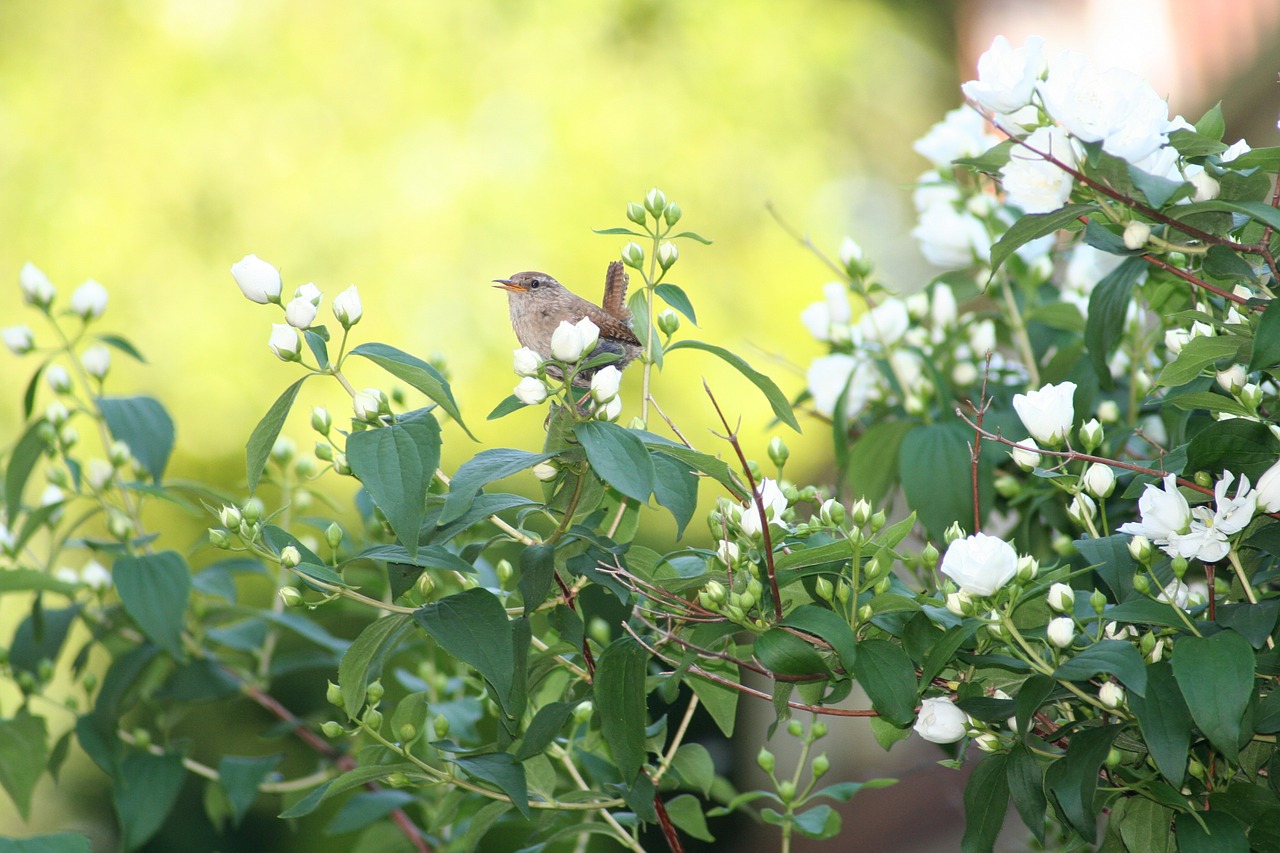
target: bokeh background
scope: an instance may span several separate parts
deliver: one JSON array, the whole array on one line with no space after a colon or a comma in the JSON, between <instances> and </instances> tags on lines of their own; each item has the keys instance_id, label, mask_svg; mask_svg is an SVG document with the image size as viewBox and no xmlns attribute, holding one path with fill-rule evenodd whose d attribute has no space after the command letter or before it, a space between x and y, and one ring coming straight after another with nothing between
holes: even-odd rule
<instances>
[{"instance_id":1,"label":"bokeh background","mask_svg":"<svg viewBox=\"0 0 1280 853\"><path fill-rule=\"evenodd\" d=\"M709 248L686 242L672 277L692 298L701 325L681 332L737 350L794 396L803 386L803 368L819 351L797 319L831 273L784 229L768 208L833 257L846 234L858 240L890 286L914 291L934 275L911 243L910 184L926 165L909 144L959 101L958 87L995 34L1049 36L1049 56L1066 47L1091 51L1145 74L1191 120L1224 94L1229 138L1275 145L1278 8L1273 3L1152 0L1029 3L844 0L661 2L657 0L455 1L234 0L0 0L0 284L0 325L38 322L20 303L17 270L29 259L51 276L63 298L86 277L102 281L112 294L105 327L131 338L149 360L141 366L116 354L112 392L154 394L175 414L179 439L170 473L242 490L244 441L255 422L298 371L271 356L265 343L278 309L244 301L227 268L250 251L283 268L287 289L314 281L328 297L357 283L366 311L355 337L445 359L463 412L484 446L539 447L541 410L486 423L484 417L513 386L505 297L487 284L520 269L541 269L593 299L624 238L594 235L592 229L624 224L624 206L657 185L685 208L684 225L715 241ZM845 819L861 850L955 849L960 777L924 772L940 754L905 743L890 756L865 748L852 722L836 730L849 747L836 769L845 779L898 774L899 788L860 796ZM688 436L710 447L711 412L698 381L705 375L730 412L741 414L747 451L761 459L771 434L768 411L750 384L700 353L671 358L656 393ZM73 757L62 786L42 785L30 825L0 809L0 833L20 835L110 821L95 769ZM22 425L19 401L33 364L0 352L0 448L12 445ZM824 483L830 453L822 424L808 419L804 436L789 435L799 481ZM452 469L481 447L447 426L444 468ZM164 522L183 548L209 521L177 515ZM315 384L301 401L346 410L341 391ZM386 382L369 364L351 366L356 387ZM285 432L310 447L304 407ZM738 837L735 849L775 849L764 834ZM222 840L218 849L287 849L287 836L264 847ZM639 397L639 370L622 387L630 409ZM745 735L739 750L750 762L758 743ZM912 817L925 797L937 820ZM6 716L17 700L0 692ZM291 849L321 850L308 838Z\"/></svg>"}]
</instances>

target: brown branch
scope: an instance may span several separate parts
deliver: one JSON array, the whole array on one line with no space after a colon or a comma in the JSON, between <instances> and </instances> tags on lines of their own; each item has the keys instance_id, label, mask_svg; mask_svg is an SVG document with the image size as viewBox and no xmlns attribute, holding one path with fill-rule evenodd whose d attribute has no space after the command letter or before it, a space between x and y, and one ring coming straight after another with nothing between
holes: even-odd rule
<instances>
[{"instance_id":1,"label":"brown branch","mask_svg":"<svg viewBox=\"0 0 1280 853\"><path fill-rule=\"evenodd\" d=\"M989 351L986 355L980 398L981 406L975 408L970 400L969 404L976 412L976 425L974 442L970 445L971 453L971 484L973 508L974 534L982 531L979 484L979 465L982 435L982 425L985 414L990 403L987 397L987 386L992 355Z\"/></svg>"},{"instance_id":2,"label":"brown branch","mask_svg":"<svg viewBox=\"0 0 1280 853\"><path fill-rule=\"evenodd\" d=\"M705 379L702 384L726 431L724 439L728 441L737 455L748 482L761 526L764 542L764 552L768 578L773 599L775 619L779 621L783 618L782 604L777 579L773 556L772 540L767 516L759 489L737 437L737 433L729 427L727 420Z\"/></svg>"},{"instance_id":3,"label":"brown branch","mask_svg":"<svg viewBox=\"0 0 1280 853\"><path fill-rule=\"evenodd\" d=\"M1171 265L1164 261L1150 254L1142 254L1142 259L1153 265L1170 273L1192 284L1227 300L1257 311L1265 310L1263 306L1249 304L1249 300L1234 293L1226 291L1213 285L1186 271Z\"/></svg>"},{"instance_id":4,"label":"brown branch","mask_svg":"<svg viewBox=\"0 0 1280 853\"><path fill-rule=\"evenodd\" d=\"M653 802L659 823L671 853L684 853L678 834L668 814L662 799L655 786L655 791ZM646 769L645 774L649 779L653 779Z\"/></svg>"}]
</instances>

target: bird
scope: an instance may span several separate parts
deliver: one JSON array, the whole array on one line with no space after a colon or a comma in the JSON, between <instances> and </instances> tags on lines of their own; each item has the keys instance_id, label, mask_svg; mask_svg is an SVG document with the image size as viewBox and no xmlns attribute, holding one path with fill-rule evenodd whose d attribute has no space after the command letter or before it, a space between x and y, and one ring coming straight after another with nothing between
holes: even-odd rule
<instances>
[{"instance_id":1,"label":"bird","mask_svg":"<svg viewBox=\"0 0 1280 853\"><path fill-rule=\"evenodd\" d=\"M548 274L535 271L518 272L508 278L493 280L496 287L507 291L511 325L520 344L535 351L544 359L552 359L551 337L562 321L574 324L586 317L600 329L598 342L590 354L584 355L583 361L608 352L620 357L612 364L620 370L640 354L642 346L631 327L631 314L626 305L628 276L621 261L612 261L607 270L602 305L598 306L570 291ZM576 374L575 385L589 385L593 369Z\"/></svg>"}]
</instances>

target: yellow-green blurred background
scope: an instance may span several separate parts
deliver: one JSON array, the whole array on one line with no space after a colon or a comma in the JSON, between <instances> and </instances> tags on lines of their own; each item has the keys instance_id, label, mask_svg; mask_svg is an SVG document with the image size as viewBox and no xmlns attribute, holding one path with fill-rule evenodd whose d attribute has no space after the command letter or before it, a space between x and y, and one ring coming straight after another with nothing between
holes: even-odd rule
<instances>
[{"instance_id":1,"label":"yellow-green blurred background","mask_svg":"<svg viewBox=\"0 0 1280 853\"><path fill-rule=\"evenodd\" d=\"M492 423L484 417L513 387L505 296L488 282L521 269L541 269L593 299L625 238L596 236L591 229L624 224L625 205L657 185L686 210L683 225L716 241L709 248L686 242L671 278L690 294L702 325L680 333L728 346L774 377L790 397L801 389L803 365L820 352L797 318L832 274L773 220L766 203L833 257L845 234L859 240L889 282L911 291L930 276L910 240L909 184L925 165L909 144L957 101L952 4L827 0L700 2L609 0L424 2L311 0L128 0L121 2L2 0L0 4L0 325L32 324L38 346L52 342L47 327L20 300L17 271L29 259L59 287L59 306L86 277L102 281L112 298L101 328L130 338L149 359L142 367L115 353L109 393L155 395L170 407L179 439L169 473L243 493L243 445L256 420L300 371L273 358L265 342L280 309L245 301L228 273L231 263L252 252L283 269L287 290L313 280L329 298L354 282L366 309L354 341L384 341L424 357L444 353L461 410L482 444L447 426L444 468L451 471L482 446L539 447L544 413L535 409ZM741 415L747 453L763 460L769 412L753 387L705 354L686 352L670 359L655 394L695 444L717 451L700 379L706 375L731 416ZM102 839L111 819L99 772L74 755L60 787L42 781L29 825L4 806L0 834L80 828ZM21 429L20 397L36 361L0 353L0 447L9 448ZM804 437L790 435L797 480L824 482L829 451L825 427L808 419ZM308 408L323 403L344 414L349 403L335 383L312 382L285 432L309 449ZM211 519L164 515L166 545L185 551ZM370 364L351 364L355 386L393 384ZM624 423L638 408L639 369L624 381ZM17 695L4 693L2 712L12 714Z\"/></svg>"}]
</instances>

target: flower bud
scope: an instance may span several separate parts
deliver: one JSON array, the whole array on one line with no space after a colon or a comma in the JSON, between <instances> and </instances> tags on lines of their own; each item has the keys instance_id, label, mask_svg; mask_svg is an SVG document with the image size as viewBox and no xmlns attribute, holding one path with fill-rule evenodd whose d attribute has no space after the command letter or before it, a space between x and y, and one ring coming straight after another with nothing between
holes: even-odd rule
<instances>
[{"instance_id":1,"label":"flower bud","mask_svg":"<svg viewBox=\"0 0 1280 853\"><path fill-rule=\"evenodd\" d=\"M20 272L19 281L24 301L42 309L47 309L56 296L56 289L44 273L28 261L24 265Z\"/></svg>"},{"instance_id":2,"label":"flower bud","mask_svg":"<svg viewBox=\"0 0 1280 853\"><path fill-rule=\"evenodd\" d=\"M1101 615L1104 611L1107 603L1105 595L1099 590L1095 589L1090 596L1090 605L1096 614Z\"/></svg>"},{"instance_id":3,"label":"flower bud","mask_svg":"<svg viewBox=\"0 0 1280 853\"><path fill-rule=\"evenodd\" d=\"M1099 700L1108 709L1115 709L1121 706L1125 697L1124 689L1118 684L1112 681L1108 681L1102 685L1099 691Z\"/></svg>"},{"instance_id":4,"label":"flower bud","mask_svg":"<svg viewBox=\"0 0 1280 853\"><path fill-rule=\"evenodd\" d=\"M321 730L326 737L335 738L342 736L345 731L344 727L336 721L331 720L324 722L321 726Z\"/></svg>"},{"instance_id":5,"label":"flower bud","mask_svg":"<svg viewBox=\"0 0 1280 853\"><path fill-rule=\"evenodd\" d=\"M304 599L297 589L291 586L286 586L279 590L279 597L286 607L297 607L305 604Z\"/></svg>"},{"instance_id":6,"label":"flower bud","mask_svg":"<svg viewBox=\"0 0 1280 853\"><path fill-rule=\"evenodd\" d=\"M344 703L341 690L339 686L331 681L328 680L326 690L326 700L331 704L337 707L343 707Z\"/></svg>"},{"instance_id":7,"label":"flower bud","mask_svg":"<svg viewBox=\"0 0 1280 853\"><path fill-rule=\"evenodd\" d=\"M616 422L620 416L622 407L622 401L620 397L615 396L606 403L596 409L594 415L594 419L611 422Z\"/></svg>"},{"instance_id":8,"label":"flower bud","mask_svg":"<svg viewBox=\"0 0 1280 853\"><path fill-rule=\"evenodd\" d=\"M1151 235L1151 226L1144 222L1133 220L1125 228L1123 234L1123 240L1125 247L1131 250L1139 250L1146 245Z\"/></svg>"},{"instance_id":9,"label":"flower bud","mask_svg":"<svg viewBox=\"0 0 1280 853\"><path fill-rule=\"evenodd\" d=\"M583 700L576 705L573 711L573 717L576 724L581 725L588 723L591 719L594 713L594 703L590 700Z\"/></svg>"},{"instance_id":10,"label":"flower bud","mask_svg":"<svg viewBox=\"0 0 1280 853\"><path fill-rule=\"evenodd\" d=\"M776 757L766 748L762 746L756 758L756 762L763 771L768 774L772 774L776 765Z\"/></svg>"},{"instance_id":11,"label":"flower bud","mask_svg":"<svg viewBox=\"0 0 1280 853\"><path fill-rule=\"evenodd\" d=\"M813 778L816 780L825 775L830 770L830 762L826 754L823 753L814 758L812 762L812 770Z\"/></svg>"},{"instance_id":12,"label":"flower bud","mask_svg":"<svg viewBox=\"0 0 1280 853\"><path fill-rule=\"evenodd\" d=\"M966 534L964 529L958 522L954 522L948 526L944 532L944 542L949 545L958 540L965 538Z\"/></svg>"},{"instance_id":13,"label":"flower bud","mask_svg":"<svg viewBox=\"0 0 1280 853\"><path fill-rule=\"evenodd\" d=\"M45 371L45 379L51 389L56 393L61 394L65 394L71 392L72 384L70 376L66 368L58 364L52 364Z\"/></svg>"},{"instance_id":14,"label":"flower bud","mask_svg":"<svg viewBox=\"0 0 1280 853\"><path fill-rule=\"evenodd\" d=\"M516 386L513 393L519 401L526 405L538 405L547 398L547 389L542 380L531 376L525 376ZM561 323L562 327L569 324Z\"/></svg>"},{"instance_id":15,"label":"flower bud","mask_svg":"<svg viewBox=\"0 0 1280 853\"><path fill-rule=\"evenodd\" d=\"M1023 583L1028 583L1033 580L1038 575L1039 563L1037 559L1030 555L1019 555L1016 564L1015 576L1017 580Z\"/></svg>"},{"instance_id":16,"label":"flower bud","mask_svg":"<svg viewBox=\"0 0 1280 853\"><path fill-rule=\"evenodd\" d=\"M874 533L879 531L884 526L887 521L887 516L884 510L877 510L871 517L869 524L870 530Z\"/></svg>"},{"instance_id":17,"label":"flower bud","mask_svg":"<svg viewBox=\"0 0 1280 853\"><path fill-rule=\"evenodd\" d=\"M299 549L295 546L291 545L287 545L281 551L279 555L279 562L282 568L288 569L293 568L299 565L301 561L301 557Z\"/></svg>"},{"instance_id":18,"label":"flower bud","mask_svg":"<svg viewBox=\"0 0 1280 853\"><path fill-rule=\"evenodd\" d=\"M1216 380L1219 386L1229 393L1234 395L1239 393L1247 381L1247 374L1244 367L1238 364L1232 364L1228 368L1216 372Z\"/></svg>"},{"instance_id":19,"label":"flower bud","mask_svg":"<svg viewBox=\"0 0 1280 853\"><path fill-rule=\"evenodd\" d=\"M340 525L336 522L332 522L325 530L325 534L326 542L332 550L336 550L341 544L344 537L344 533Z\"/></svg>"},{"instance_id":20,"label":"flower bud","mask_svg":"<svg viewBox=\"0 0 1280 853\"><path fill-rule=\"evenodd\" d=\"M1087 527L1097 515L1096 503L1087 494L1081 493L1075 496L1067 507L1067 515L1073 522L1082 527Z\"/></svg>"},{"instance_id":21,"label":"flower bud","mask_svg":"<svg viewBox=\"0 0 1280 853\"><path fill-rule=\"evenodd\" d=\"M1150 589L1150 583L1146 575L1138 574L1133 577L1132 582L1134 589L1141 594L1145 595L1149 593Z\"/></svg>"},{"instance_id":22,"label":"flower bud","mask_svg":"<svg viewBox=\"0 0 1280 853\"><path fill-rule=\"evenodd\" d=\"M279 302L282 286L280 272L270 264L259 259L256 255L249 254L231 267L231 272L237 284L245 296L252 301L259 304L265 304L269 302Z\"/></svg>"},{"instance_id":23,"label":"flower bud","mask_svg":"<svg viewBox=\"0 0 1280 853\"><path fill-rule=\"evenodd\" d=\"M1023 488L1022 483L1019 479L1011 475L1002 475L995 478L994 485L997 493L1002 497L1006 499L1012 499L1021 493Z\"/></svg>"},{"instance_id":24,"label":"flower bud","mask_svg":"<svg viewBox=\"0 0 1280 853\"><path fill-rule=\"evenodd\" d=\"M318 305L304 296L296 296L285 305L285 316L287 324L297 329L304 330L310 328L318 313Z\"/></svg>"},{"instance_id":25,"label":"flower bud","mask_svg":"<svg viewBox=\"0 0 1280 853\"><path fill-rule=\"evenodd\" d=\"M1047 602L1051 609L1064 613L1069 612L1073 609L1074 595L1074 590L1068 585L1064 583L1055 583L1050 586L1047 596Z\"/></svg>"},{"instance_id":26,"label":"flower bud","mask_svg":"<svg viewBox=\"0 0 1280 853\"><path fill-rule=\"evenodd\" d=\"M824 524L838 526L842 525L846 517L846 512L844 506L833 498L830 498L823 502L819 511L819 516Z\"/></svg>"},{"instance_id":27,"label":"flower bud","mask_svg":"<svg viewBox=\"0 0 1280 853\"><path fill-rule=\"evenodd\" d=\"M390 412L390 402L384 392L377 388L370 387L356 393L353 397L352 406L356 418L367 423L378 423L381 415Z\"/></svg>"},{"instance_id":28,"label":"flower bud","mask_svg":"<svg viewBox=\"0 0 1280 853\"><path fill-rule=\"evenodd\" d=\"M626 210L626 215L629 220L638 225L643 226L646 224L647 220L645 209L642 205L634 202L628 202Z\"/></svg>"},{"instance_id":29,"label":"flower bud","mask_svg":"<svg viewBox=\"0 0 1280 853\"><path fill-rule=\"evenodd\" d=\"M653 188L646 194L644 204L645 209L656 218L662 215L667 205L667 201L664 192L657 188Z\"/></svg>"},{"instance_id":30,"label":"flower bud","mask_svg":"<svg viewBox=\"0 0 1280 853\"><path fill-rule=\"evenodd\" d=\"M830 580L824 576L819 576L815 583L815 592L820 599L831 602L834 592L834 586Z\"/></svg>"},{"instance_id":31,"label":"flower bud","mask_svg":"<svg viewBox=\"0 0 1280 853\"><path fill-rule=\"evenodd\" d=\"M1073 620L1069 617L1057 617L1050 621L1046 629L1046 635L1050 643L1061 649L1069 647L1075 639L1075 626Z\"/></svg>"},{"instance_id":32,"label":"flower bud","mask_svg":"<svg viewBox=\"0 0 1280 853\"><path fill-rule=\"evenodd\" d=\"M980 734L974 738L974 743L981 751L990 753L998 751L1001 745L1000 737L990 732Z\"/></svg>"},{"instance_id":33,"label":"flower bud","mask_svg":"<svg viewBox=\"0 0 1280 853\"><path fill-rule=\"evenodd\" d=\"M316 442L314 452L316 458L326 462L334 460L334 451L333 446L326 442Z\"/></svg>"},{"instance_id":34,"label":"flower bud","mask_svg":"<svg viewBox=\"0 0 1280 853\"><path fill-rule=\"evenodd\" d=\"M362 720L365 725L370 729L374 731L379 730L383 719L383 715L378 709L370 707L365 713Z\"/></svg>"},{"instance_id":35,"label":"flower bud","mask_svg":"<svg viewBox=\"0 0 1280 853\"><path fill-rule=\"evenodd\" d=\"M437 714L433 721L433 730L437 739L442 739L448 736L450 729L450 721L442 714Z\"/></svg>"},{"instance_id":36,"label":"flower bud","mask_svg":"<svg viewBox=\"0 0 1280 853\"><path fill-rule=\"evenodd\" d=\"M947 610L957 616L965 616L971 614L973 610L971 598L968 593L961 590L959 591L946 594L945 599L945 606Z\"/></svg>"},{"instance_id":37,"label":"flower bud","mask_svg":"<svg viewBox=\"0 0 1280 853\"><path fill-rule=\"evenodd\" d=\"M559 475L559 467L553 462L541 462L533 466L532 473L539 481L548 482L555 480Z\"/></svg>"},{"instance_id":38,"label":"flower bud","mask_svg":"<svg viewBox=\"0 0 1280 853\"><path fill-rule=\"evenodd\" d=\"M1207 201L1217 198L1220 192L1220 185L1218 181L1206 172L1200 171L1188 179L1195 189L1192 201L1197 202Z\"/></svg>"},{"instance_id":39,"label":"flower bud","mask_svg":"<svg viewBox=\"0 0 1280 853\"><path fill-rule=\"evenodd\" d=\"M858 528L866 526L870 521L873 511L869 502L864 498L860 498L852 504L850 512L850 521L852 525Z\"/></svg>"},{"instance_id":40,"label":"flower bud","mask_svg":"<svg viewBox=\"0 0 1280 853\"><path fill-rule=\"evenodd\" d=\"M1104 438L1104 432L1102 426L1095 417L1081 426L1078 433L1081 441L1088 452L1092 452L1095 449L1100 446Z\"/></svg>"},{"instance_id":41,"label":"flower bud","mask_svg":"<svg viewBox=\"0 0 1280 853\"><path fill-rule=\"evenodd\" d=\"M94 345L86 349L81 357L81 363L88 374L98 380L104 379L110 367L111 359L110 353L106 346L100 345Z\"/></svg>"},{"instance_id":42,"label":"flower bud","mask_svg":"<svg viewBox=\"0 0 1280 853\"><path fill-rule=\"evenodd\" d=\"M357 324L362 317L362 303L356 286L352 284L333 298L331 308L335 317L345 330Z\"/></svg>"},{"instance_id":43,"label":"flower bud","mask_svg":"<svg viewBox=\"0 0 1280 853\"><path fill-rule=\"evenodd\" d=\"M516 374L523 377L535 377L543 361L542 357L533 349L525 347L513 351L513 369Z\"/></svg>"},{"instance_id":44,"label":"flower bud","mask_svg":"<svg viewBox=\"0 0 1280 853\"><path fill-rule=\"evenodd\" d=\"M268 343L270 349L280 360L288 362L301 360L300 351L300 341L297 330L293 326L287 324L272 324L272 329Z\"/></svg>"},{"instance_id":45,"label":"flower bud","mask_svg":"<svg viewBox=\"0 0 1280 853\"><path fill-rule=\"evenodd\" d=\"M228 529L238 529L243 519L239 509L230 505L224 505L219 512L218 516L221 524Z\"/></svg>"},{"instance_id":46,"label":"flower bud","mask_svg":"<svg viewBox=\"0 0 1280 853\"><path fill-rule=\"evenodd\" d=\"M397 735L401 744L406 744L410 743L416 739L418 734L417 728L411 723L403 723L397 731Z\"/></svg>"},{"instance_id":47,"label":"flower bud","mask_svg":"<svg viewBox=\"0 0 1280 853\"><path fill-rule=\"evenodd\" d=\"M1085 472L1082 479L1086 490L1093 496L1100 499L1108 497L1114 491L1116 480L1115 476L1110 466L1100 463L1092 463Z\"/></svg>"},{"instance_id":48,"label":"flower bud","mask_svg":"<svg viewBox=\"0 0 1280 853\"><path fill-rule=\"evenodd\" d=\"M436 586L433 576L425 570L418 578L414 586L424 602L429 600L435 590Z\"/></svg>"},{"instance_id":49,"label":"flower bud","mask_svg":"<svg viewBox=\"0 0 1280 853\"><path fill-rule=\"evenodd\" d=\"M578 326L568 321L561 321L553 333L550 344L553 358L568 363L578 362L586 348L581 331Z\"/></svg>"},{"instance_id":50,"label":"flower bud","mask_svg":"<svg viewBox=\"0 0 1280 853\"><path fill-rule=\"evenodd\" d=\"M1167 329L1164 336L1164 341L1166 348L1170 354L1175 356L1179 354L1184 346L1189 342L1191 335L1187 330L1181 329Z\"/></svg>"},{"instance_id":51,"label":"flower bud","mask_svg":"<svg viewBox=\"0 0 1280 853\"><path fill-rule=\"evenodd\" d=\"M657 316L656 323L659 329L665 336L669 337L675 333L680 328L681 322L680 317L676 312L671 309L665 309Z\"/></svg>"},{"instance_id":52,"label":"flower bud","mask_svg":"<svg viewBox=\"0 0 1280 853\"><path fill-rule=\"evenodd\" d=\"M1098 404L1096 414L1098 420L1105 424L1113 424L1119 421L1121 415L1119 405L1113 400L1105 400Z\"/></svg>"},{"instance_id":53,"label":"flower bud","mask_svg":"<svg viewBox=\"0 0 1280 853\"><path fill-rule=\"evenodd\" d=\"M1254 383L1246 383L1239 391L1238 396L1240 400L1245 406L1251 410L1256 411L1261 403L1263 396L1262 390L1258 384Z\"/></svg>"},{"instance_id":54,"label":"flower bud","mask_svg":"<svg viewBox=\"0 0 1280 853\"><path fill-rule=\"evenodd\" d=\"M34 338L32 330L27 325L20 325L2 328L0 334L6 347L15 355L23 355L31 351L34 347Z\"/></svg>"},{"instance_id":55,"label":"flower bud","mask_svg":"<svg viewBox=\"0 0 1280 853\"><path fill-rule=\"evenodd\" d=\"M621 258L626 265L636 269L642 269L644 258L644 250L638 243L632 242L628 242L623 248L621 252Z\"/></svg>"},{"instance_id":56,"label":"flower bud","mask_svg":"<svg viewBox=\"0 0 1280 853\"><path fill-rule=\"evenodd\" d=\"M219 528L208 528L208 538L211 545L216 548L223 549L228 549L232 543L231 535L227 530Z\"/></svg>"},{"instance_id":57,"label":"flower bud","mask_svg":"<svg viewBox=\"0 0 1280 853\"><path fill-rule=\"evenodd\" d=\"M799 720L790 720L787 727L788 734L793 737L800 737L804 734L803 725Z\"/></svg>"},{"instance_id":58,"label":"flower bud","mask_svg":"<svg viewBox=\"0 0 1280 853\"><path fill-rule=\"evenodd\" d=\"M73 425L67 424L62 427L58 434L58 440L65 451L74 446L79 440L79 434Z\"/></svg>"},{"instance_id":59,"label":"flower bud","mask_svg":"<svg viewBox=\"0 0 1280 853\"><path fill-rule=\"evenodd\" d=\"M669 201L664 211L664 219L668 227L674 226L682 217L682 209L680 205L673 201Z\"/></svg>"},{"instance_id":60,"label":"flower bud","mask_svg":"<svg viewBox=\"0 0 1280 853\"><path fill-rule=\"evenodd\" d=\"M121 541L125 541L131 538L136 531L133 522L128 516L121 513L111 513L108 518L107 527L112 536Z\"/></svg>"},{"instance_id":61,"label":"flower bud","mask_svg":"<svg viewBox=\"0 0 1280 853\"><path fill-rule=\"evenodd\" d=\"M366 693L367 701L372 705L377 705L381 700L385 694L385 688L379 679L376 679L369 684Z\"/></svg>"},{"instance_id":62,"label":"flower bud","mask_svg":"<svg viewBox=\"0 0 1280 853\"><path fill-rule=\"evenodd\" d=\"M667 270L678 260L679 254L677 247L672 243L668 241L661 244L658 250L658 263L663 270Z\"/></svg>"},{"instance_id":63,"label":"flower bud","mask_svg":"<svg viewBox=\"0 0 1280 853\"><path fill-rule=\"evenodd\" d=\"M738 563L739 557L739 547L736 543L726 540L720 540L716 548L716 554L721 563L730 568Z\"/></svg>"},{"instance_id":64,"label":"flower bud","mask_svg":"<svg viewBox=\"0 0 1280 853\"><path fill-rule=\"evenodd\" d=\"M931 571L936 567L940 556L939 552L933 544L930 542L926 543L920 554L921 562L925 569Z\"/></svg>"},{"instance_id":65,"label":"flower bud","mask_svg":"<svg viewBox=\"0 0 1280 853\"><path fill-rule=\"evenodd\" d=\"M590 392L593 399L598 403L607 403L615 398L618 394L621 376L621 371L615 366L611 364L597 370L591 378L590 385Z\"/></svg>"}]
</instances>

